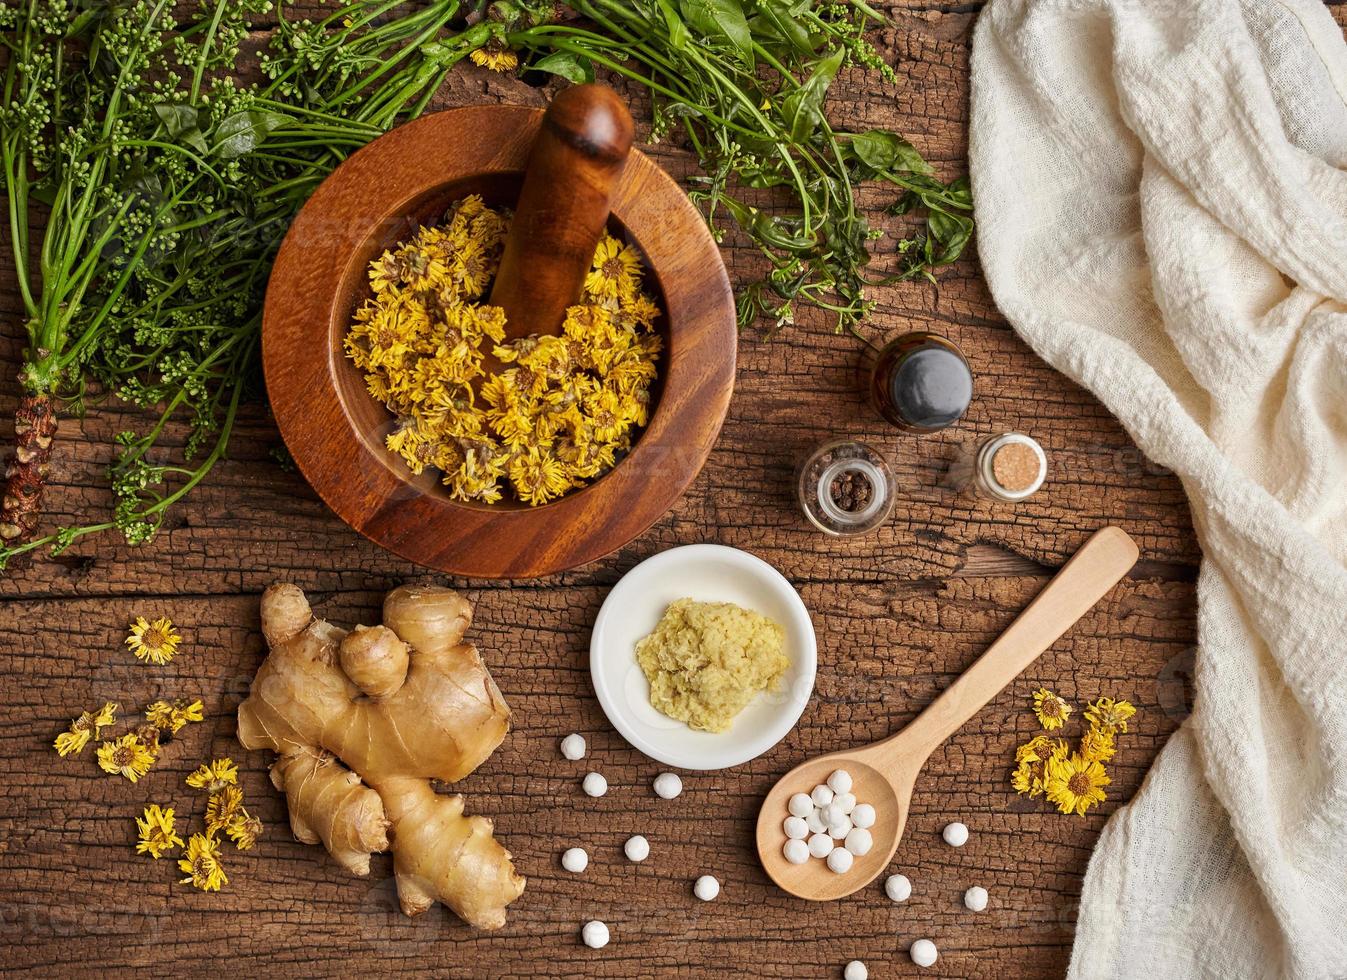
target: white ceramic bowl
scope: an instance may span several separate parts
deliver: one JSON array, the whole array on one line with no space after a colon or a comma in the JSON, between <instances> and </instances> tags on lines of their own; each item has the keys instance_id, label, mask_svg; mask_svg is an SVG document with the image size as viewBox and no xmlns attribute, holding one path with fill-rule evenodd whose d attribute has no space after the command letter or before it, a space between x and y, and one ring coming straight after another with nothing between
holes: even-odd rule
<instances>
[{"instance_id":1,"label":"white ceramic bowl","mask_svg":"<svg viewBox=\"0 0 1347 980\"><path fill-rule=\"evenodd\" d=\"M675 548L653 556L630 570L610 591L595 622L590 645L590 668L595 691L610 722L635 747L657 761L682 769L711 770L739 765L769 750L795 726L812 693L818 661L815 636L807 609L790 582L766 562L747 552L721 545L703 544ZM654 709L649 702L649 686L634 654L637 642L654 630L670 602L687 596L700 601L731 602L769 617L785 629L785 652L791 663L777 692L761 692L735 719L729 730L721 733L698 732Z\"/></svg>"}]
</instances>

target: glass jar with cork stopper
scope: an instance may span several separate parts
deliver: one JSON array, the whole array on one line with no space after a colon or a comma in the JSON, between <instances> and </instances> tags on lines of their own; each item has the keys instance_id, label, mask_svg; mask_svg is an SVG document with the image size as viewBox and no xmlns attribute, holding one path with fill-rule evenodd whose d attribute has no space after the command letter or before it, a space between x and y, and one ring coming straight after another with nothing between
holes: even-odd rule
<instances>
[{"instance_id":1,"label":"glass jar with cork stopper","mask_svg":"<svg viewBox=\"0 0 1347 980\"><path fill-rule=\"evenodd\" d=\"M1039 443L1028 435L1016 432L1006 432L982 440L973 451L957 460L949 474L956 485L971 484L976 492L985 497L1002 502L1016 502L1030 497L1040 489L1047 475L1047 457Z\"/></svg>"}]
</instances>

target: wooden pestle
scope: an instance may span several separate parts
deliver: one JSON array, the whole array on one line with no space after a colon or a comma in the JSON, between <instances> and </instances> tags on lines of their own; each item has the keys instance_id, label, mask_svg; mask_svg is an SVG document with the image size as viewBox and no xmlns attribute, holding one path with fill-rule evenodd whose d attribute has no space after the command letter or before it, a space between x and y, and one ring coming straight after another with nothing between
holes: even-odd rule
<instances>
[{"instance_id":1,"label":"wooden pestle","mask_svg":"<svg viewBox=\"0 0 1347 980\"><path fill-rule=\"evenodd\" d=\"M567 308L578 300L596 248L606 226L612 198L633 141L634 125L625 104L613 90L600 84L583 84L560 91L547 109L530 152L526 174L489 303L505 308L507 341L534 334L558 334Z\"/></svg>"}]
</instances>

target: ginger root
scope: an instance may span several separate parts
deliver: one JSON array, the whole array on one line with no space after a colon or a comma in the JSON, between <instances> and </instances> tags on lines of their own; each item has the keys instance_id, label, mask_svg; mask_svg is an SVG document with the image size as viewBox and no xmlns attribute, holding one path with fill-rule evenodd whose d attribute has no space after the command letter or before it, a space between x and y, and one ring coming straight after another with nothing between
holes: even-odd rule
<instances>
[{"instance_id":1,"label":"ginger root","mask_svg":"<svg viewBox=\"0 0 1347 980\"><path fill-rule=\"evenodd\" d=\"M474 927L497 928L505 923L507 905L521 894L525 883L512 867L511 856L494 838L490 819L464 815L462 796L436 794L429 780L457 781L478 767L502 741L509 728L510 712L474 646L461 641L471 621L471 605L452 590L434 587L398 587L385 598L382 625L345 632L315 617L302 591L292 584L268 587L261 602L262 629L270 650L238 712L238 739L247 748L269 748L280 755L271 772L273 783L286 794L293 834L304 843L321 843L342 866L359 877L369 874L370 854L392 849L399 901L405 914L418 915L439 899Z\"/></svg>"}]
</instances>

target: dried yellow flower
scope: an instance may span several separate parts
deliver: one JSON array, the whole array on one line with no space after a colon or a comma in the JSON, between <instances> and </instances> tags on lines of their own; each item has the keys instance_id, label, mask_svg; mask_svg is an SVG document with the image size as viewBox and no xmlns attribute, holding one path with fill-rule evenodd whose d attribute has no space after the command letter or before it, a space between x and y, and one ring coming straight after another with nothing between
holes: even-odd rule
<instances>
[{"instance_id":1,"label":"dried yellow flower","mask_svg":"<svg viewBox=\"0 0 1347 980\"><path fill-rule=\"evenodd\" d=\"M173 808L162 809L157 805L150 805L144 809L143 817L135 819L140 836L135 848L138 854L148 853L154 859L159 859L165 851L183 844L183 840L174 833L175 813Z\"/></svg>"},{"instance_id":2,"label":"dried yellow flower","mask_svg":"<svg viewBox=\"0 0 1347 980\"><path fill-rule=\"evenodd\" d=\"M518 65L518 57L515 52L501 47L499 42L493 40L483 47L472 51L469 55L470 60L477 65L498 72L506 72L514 70Z\"/></svg>"},{"instance_id":3,"label":"dried yellow flower","mask_svg":"<svg viewBox=\"0 0 1347 980\"><path fill-rule=\"evenodd\" d=\"M82 712L79 717L73 719L68 730L58 735L53 744L61 757L80 753L91 739L100 737L102 728L115 724L116 712L120 706L113 702L107 702L96 712Z\"/></svg>"},{"instance_id":4,"label":"dried yellow flower","mask_svg":"<svg viewBox=\"0 0 1347 980\"><path fill-rule=\"evenodd\" d=\"M198 833L191 836L188 842L187 853L178 861L179 869L189 874L182 881L204 891L218 891L228 880L218 857L219 841L212 837Z\"/></svg>"},{"instance_id":5,"label":"dried yellow flower","mask_svg":"<svg viewBox=\"0 0 1347 980\"><path fill-rule=\"evenodd\" d=\"M120 775L134 783L149 770L155 760L154 750L143 741L137 734L131 733L122 736L114 741L105 741L97 751L99 765L107 773Z\"/></svg>"},{"instance_id":6,"label":"dried yellow flower","mask_svg":"<svg viewBox=\"0 0 1347 980\"><path fill-rule=\"evenodd\" d=\"M1045 735L1037 735L1028 742L1018 747L1016 751L1017 766L1011 775L1012 786L1018 794L1036 797L1043 794L1045 785L1047 766L1050 760L1067 758L1070 750L1064 740L1051 738Z\"/></svg>"},{"instance_id":7,"label":"dried yellow flower","mask_svg":"<svg viewBox=\"0 0 1347 980\"><path fill-rule=\"evenodd\" d=\"M214 834L226 828L234 819L243 813L243 793L236 785L226 785L209 797L205 813L208 833Z\"/></svg>"},{"instance_id":8,"label":"dried yellow flower","mask_svg":"<svg viewBox=\"0 0 1347 980\"><path fill-rule=\"evenodd\" d=\"M246 850L253 847L264 828L261 821L244 810L231 821L226 829L227 835L236 845L239 850Z\"/></svg>"},{"instance_id":9,"label":"dried yellow flower","mask_svg":"<svg viewBox=\"0 0 1347 980\"><path fill-rule=\"evenodd\" d=\"M1047 762L1044 789L1047 800L1056 805L1062 814L1073 813L1083 816L1090 807L1104 801L1106 795L1103 788L1111 783L1102 764L1095 760L1086 759L1077 754L1064 758L1052 757Z\"/></svg>"},{"instance_id":10,"label":"dried yellow flower","mask_svg":"<svg viewBox=\"0 0 1347 980\"><path fill-rule=\"evenodd\" d=\"M227 786L237 784L237 768L231 758L214 759L208 764L204 764L186 777L186 785L196 789L203 789L212 794L218 793Z\"/></svg>"},{"instance_id":11,"label":"dried yellow flower","mask_svg":"<svg viewBox=\"0 0 1347 980\"><path fill-rule=\"evenodd\" d=\"M1115 754L1114 735L1111 730L1092 727L1081 737L1080 754L1083 758L1103 762L1111 760Z\"/></svg>"},{"instance_id":12,"label":"dried yellow flower","mask_svg":"<svg viewBox=\"0 0 1347 980\"><path fill-rule=\"evenodd\" d=\"M1064 699L1045 688L1041 688L1033 694L1033 710L1043 728L1049 730L1061 729L1073 709Z\"/></svg>"},{"instance_id":13,"label":"dried yellow flower","mask_svg":"<svg viewBox=\"0 0 1347 980\"><path fill-rule=\"evenodd\" d=\"M1101 697L1087 705L1085 717L1092 727L1111 734L1120 732L1125 734L1128 730L1128 721L1136 712L1136 708L1127 700L1116 701L1111 698Z\"/></svg>"},{"instance_id":14,"label":"dried yellow flower","mask_svg":"<svg viewBox=\"0 0 1347 980\"><path fill-rule=\"evenodd\" d=\"M199 722L203 720L204 707L201 700L175 699L172 703L161 700L153 702L145 710L147 720L159 730L175 734L190 722Z\"/></svg>"},{"instance_id":15,"label":"dried yellow flower","mask_svg":"<svg viewBox=\"0 0 1347 980\"><path fill-rule=\"evenodd\" d=\"M586 278L585 289L597 298L630 302L636 298L642 269L638 254L632 246L622 244L610 236L605 236L596 249L592 269Z\"/></svg>"},{"instance_id":16,"label":"dried yellow flower","mask_svg":"<svg viewBox=\"0 0 1347 980\"><path fill-rule=\"evenodd\" d=\"M136 657L142 661L158 665L164 665L172 661L182 637L174 630L171 620L163 616L150 623L142 617L137 617L130 630L125 642Z\"/></svg>"},{"instance_id":17,"label":"dried yellow flower","mask_svg":"<svg viewBox=\"0 0 1347 980\"><path fill-rule=\"evenodd\" d=\"M560 336L533 336L505 342L504 310L481 302L499 265L510 218L473 195L454 204L441 225L421 228L411 240L387 251L370 265L371 299L356 312L344 342L345 355L366 374L366 389L397 418L384 443L415 474L436 469L454 499L492 503L509 491L527 504L544 504L602 475L631 447L635 432L647 423L661 340L654 328L662 313L653 299L641 291L642 264L636 249L608 235L599 243L581 300L569 309ZM503 367L488 374L484 360L488 351Z\"/></svg>"}]
</instances>

